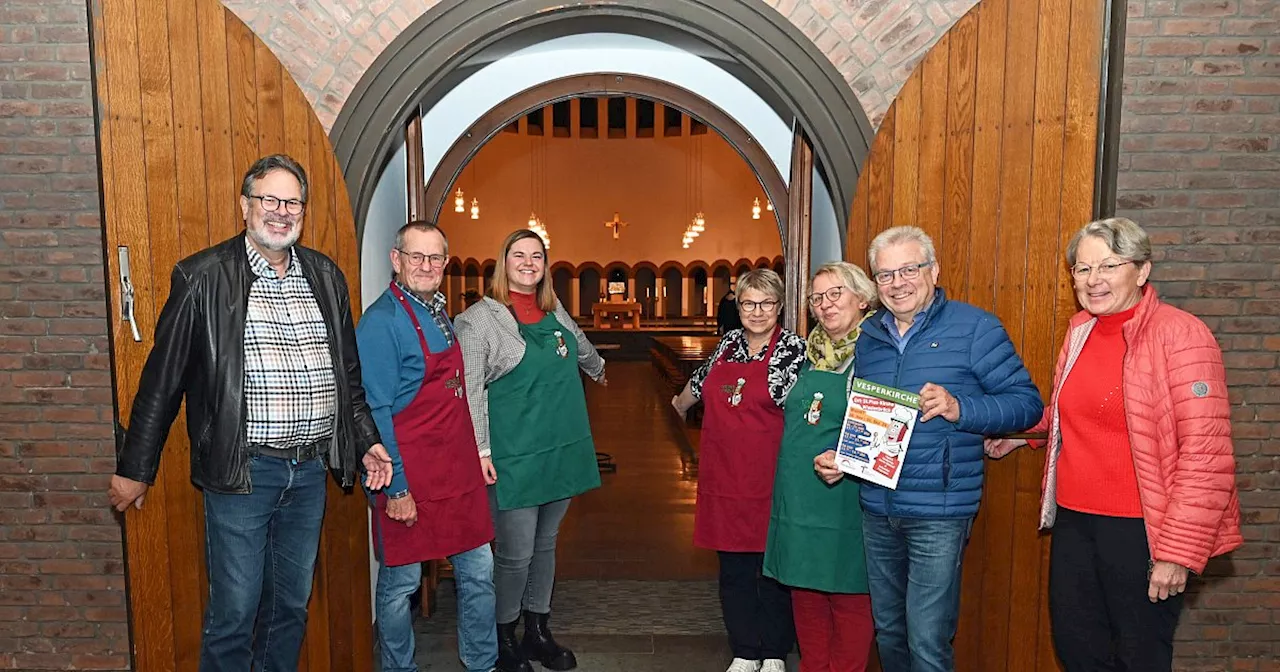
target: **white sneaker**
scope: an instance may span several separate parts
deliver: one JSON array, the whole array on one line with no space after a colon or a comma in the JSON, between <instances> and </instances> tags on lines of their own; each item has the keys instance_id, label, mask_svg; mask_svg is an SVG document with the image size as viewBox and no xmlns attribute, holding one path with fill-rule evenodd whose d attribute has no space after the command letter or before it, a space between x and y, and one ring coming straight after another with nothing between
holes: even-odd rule
<instances>
[{"instance_id":1,"label":"white sneaker","mask_svg":"<svg viewBox=\"0 0 1280 672\"><path fill-rule=\"evenodd\" d=\"M765 659L760 672L786 672L786 668L785 661L781 659Z\"/></svg>"},{"instance_id":2,"label":"white sneaker","mask_svg":"<svg viewBox=\"0 0 1280 672\"><path fill-rule=\"evenodd\" d=\"M750 660L738 658L734 658L726 672L759 672L761 669L761 661L757 660Z\"/></svg>"}]
</instances>

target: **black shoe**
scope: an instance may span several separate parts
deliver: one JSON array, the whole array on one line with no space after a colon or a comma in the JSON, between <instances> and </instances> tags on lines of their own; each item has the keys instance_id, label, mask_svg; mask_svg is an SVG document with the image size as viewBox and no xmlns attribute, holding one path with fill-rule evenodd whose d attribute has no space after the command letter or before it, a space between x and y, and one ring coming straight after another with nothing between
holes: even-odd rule
<instances>
[{"instance_id":1,"label":"black shoe","mask_svg":"<svg viewBox=\"0 0 1280 672\"><path fill-rule=\"evenodd\" d=\"M549 614L540 614L524 611L525 628L521 646L528 659L537 660L544 668L559 672L577 668L577 661L572 651L562 647L556 643L548 627Z\"/></svg>"},{"instance_id":2,"label":"black shoe","mask_svg":"<svg viewBox=\"0 0 1280 672\"><path fill-rule=\"evenodd\" d=\"M497 628L499 649L497 667L497 672L533 672L533 668L523 653L516 635L517 622L505 623L498 623Z\"/></svg>"}]
</instances>

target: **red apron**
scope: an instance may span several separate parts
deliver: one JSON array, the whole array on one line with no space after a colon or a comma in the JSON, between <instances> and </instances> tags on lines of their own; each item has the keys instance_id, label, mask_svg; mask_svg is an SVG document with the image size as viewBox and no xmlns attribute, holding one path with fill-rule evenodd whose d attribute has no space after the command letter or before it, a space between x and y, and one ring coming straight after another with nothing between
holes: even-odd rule
<instances>
[{"instance_id":1,"label":"red apron","mask_svg":"<svg viewBox=\"0 0 1280 672\"><path fill-rule=\"evenodd\" d=\"M414 324L425 361L425 373L422 386L411 403L393 416L395 437L412 497L417 504L417 520L412 527L391 519L386 513L387 496L381 493L376 496L373 519L383 562L389 567L443 558L481 546L494 538L491 515L462 376L463 362L457 340L444 352L431 356L419 321L403 292L393 282L390 288Z\"/></svg>"},{"instance_id":2,"label":"red apron","mask_svg":"<svg viewBox=\"0 0 1280 672\"><path fill-rule=\"evenodd\" d=\"M780 334L779 328L774 333L763 359L744 363L729 362L729 347L711 367L702 387L704 408L699 459L699 479L695 515L694 544L700 547L730 552L763 552L766 544L775 472L784 425L784 411L776 405L768 390L768 365Z\"/></svg>"}]
</instances>

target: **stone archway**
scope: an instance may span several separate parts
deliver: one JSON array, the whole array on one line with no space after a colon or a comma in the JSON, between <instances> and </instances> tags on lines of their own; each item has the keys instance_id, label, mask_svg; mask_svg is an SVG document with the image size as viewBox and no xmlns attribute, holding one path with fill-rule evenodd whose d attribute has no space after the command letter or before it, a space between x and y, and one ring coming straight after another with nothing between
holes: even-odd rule
<instances>
[{"instance_id":1,"label":"stone archway","mask_svg":"<svg viewBox=\"0 0 1280 672\"><path fill-rule=\"evenodd\" d=\"M356 222L363 222L381 169L394 149L406 122L424 106L432 105L467 74L515 49L564 35L602 31L625 33L663 40L713 61L761 95L782 118L791 120L814 144L814 155L832 187L837 221L848 221L859 171L873 134L870 123L842 76L807 36L780 15L752 0L655 0L642 6L622 6L597 0L567 6L554 0L450 0L437 5L412 24L377 58L356 87L331 130L330 137L347 182Z\"/></svg>"}]
</instances>

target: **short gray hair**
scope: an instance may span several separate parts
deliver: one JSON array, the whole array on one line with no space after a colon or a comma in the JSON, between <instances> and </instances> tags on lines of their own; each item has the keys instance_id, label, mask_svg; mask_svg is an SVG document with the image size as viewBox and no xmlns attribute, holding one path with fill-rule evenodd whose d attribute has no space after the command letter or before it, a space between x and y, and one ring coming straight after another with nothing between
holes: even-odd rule
<instances>
[{"instance_id":1,"label":"short gray hair","mask_svg":"<svg viewBox=\"0 0 1280 672\"><path fill-rule=\"evenodd\" d=\"M300 183L301 199L304 204L308 202L309 187L305 169L293 158L284 154L273 154L259 159L247 170L242 179L241 196L248 198L253 195L253 187L255 182L262 179L268 174L276 170L283 170L291 174Z\"/></svg>"},{"instance_id":2,"label":"short gray hair","mask_svg":"<svg viewBox=\"0 0 1280 672\"><path fill-rule=\"evenodd\" d=\"M751 290L760 292L779 302L783 301L785 293L784 283L777 273L769 269L757 269L746 272L737 278L736 293L740 296L744 291Z\"/></svg>"},{"instance_id":3,"label":"short gray hair","mask_svg":"<svg viewBox=\"0 0 1280 672\"><path fill-rule=\"evenodd\" d=\"M1075 267L1077 260L1078 246L1085 236L1097 237L1105 242L1112 253L1126 260L1142 263L1151 261L1151 244L1149 236L1142 227L1130 219L1122 217L1115 217L1091 222L1078 231L1068 244L1066 252L1068 267Z\"/></svg>"},{"instance_id":4,"label":"short gray hair","mask_svg":"<svg viewBox=\"0 0 1280 672\"><path fill-rule=\"evenodd\" d=\"M879 252L890 246L914 241L920 245L925 255L924 262L931 262L936 261L936 253L933 241L921 228L914 226L898 226L886 230L875 237L870 244L868 251L868 262L873 274L877 271L875 260Z\"/></svg>"},{"instance_id":5,"label":"short gray hair","mask_svg":"<svg viewBox=\"0 0 1280 672\"><path fill-rule=\"evenodd\" d=\"M821 265L815 272L807 284L804 300L808 304L807 297L814 292L814 282L817 277L824 274L833 275L840 279L841 283L855 292L860 298L868 303L869 310L874 309L878 306L878 294L876 286L861 267L845 261L833 261Z\"/></svg>"},{"instance_id":6,"label":"short gray hair","mask_svg":"<svg viewBox=\"0 0 1280 672\"><path fill-rule=\"evenodd\" d=\"M447 257L449 250L449 244L448 239L444 231L435 224L426 220L414 220L400 227L395 236L394 243L394 248L398 250L404 247L405 234L410 230L415 230L423 232L429 232L433 231L439 234L444 242L444 252Z\"/></svg>"}]
</instances>

